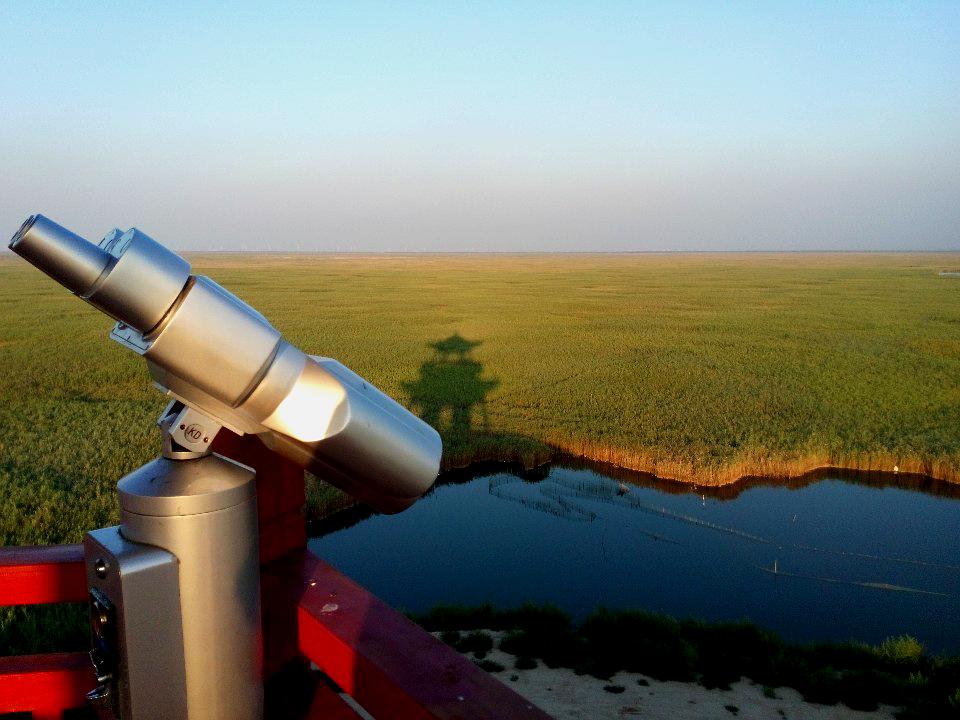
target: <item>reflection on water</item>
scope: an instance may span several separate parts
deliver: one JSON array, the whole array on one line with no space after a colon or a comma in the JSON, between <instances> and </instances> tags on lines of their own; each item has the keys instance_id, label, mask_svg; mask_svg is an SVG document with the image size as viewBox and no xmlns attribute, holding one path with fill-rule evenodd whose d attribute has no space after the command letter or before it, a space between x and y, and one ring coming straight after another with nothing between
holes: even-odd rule
<instances>
[{"instance_id":1,"label":"reflection on water","mask_svg":"<svg viewBox=\"0 0 960 720\"><path fill-rule=\"evenodd\" d=\"M377 516L355 510L326 519L312 545L317 552L394 605L421 612L440 602L475 604L487 601L506 608L525 601L552 602L579 618L598 606L637 608L714 620L747 618L795 640L855 638L875 642L893 634L911 633L936 650L960 650L960 488L919 478L856 474L844 479L813 477L773 486L754 481L711 491L624 472L615 478L584 467L554 467L534 478L498 471L487 475L451 474L425 499L398 516Z\"/></svg>"}]
</instances>

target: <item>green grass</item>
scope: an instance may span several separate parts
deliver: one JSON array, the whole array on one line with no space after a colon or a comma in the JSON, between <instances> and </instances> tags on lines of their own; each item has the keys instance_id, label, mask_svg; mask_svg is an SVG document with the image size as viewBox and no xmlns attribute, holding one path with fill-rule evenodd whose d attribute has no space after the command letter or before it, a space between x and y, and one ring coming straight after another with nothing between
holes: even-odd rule
<instances>
[{"instance_id":1,"label":"green grass","mask_svg":"<svg viewBox=\"0 0 960 720\"><path fill-rule=\"evenodd\" d=\"M822 464L920 471L951 480L960 476L960 282L938 277L937 270L958 265L958 255L731 255L535 256L197 256L194 270L211 276L262 311L290 340L311 352L336 357L437 424L444 436L448 468L486 457L537 464L559 450L703 484L728 482L744 474L795 474ZM165 401L149 384L142 360L108 340L109 320L15 257L0 259L0 528L4 544L78 541L85 530L117 521L115 480L158 452L155 419ZM320 488L313 494L335 507L339 498Z\"/></svg>"},{"instance_id":2,"label":"green grass","mask_svg":"<svg viewBox=\"0 0 960 720\"><path fill-rule=\"evenodd\" d=\"M464 652L461 632L476 628L507 631L498 649L522 659L527 667L541 659L548 667L566 667L607 681L622 670L662 680L697 682L708 688L725 688L745 677L764 686L765 697L776 697L779 686L795 688L810 702L833 705L839 702L858 710L875 710L880 703L900 708L899 717L912 720L954 717L960 705L960 656L929 656L917 641L909 637L892 638L877 646L858 643L795 645L786 643L774 634L747 623L709 624L644 612L598 610L577 626L555 607L527 605L513 610L498 610L488 605L474 607L441 606L413 619L430 631L444 631L442 638L454 640L453 645Z\"/></svg>"}]
</instances>

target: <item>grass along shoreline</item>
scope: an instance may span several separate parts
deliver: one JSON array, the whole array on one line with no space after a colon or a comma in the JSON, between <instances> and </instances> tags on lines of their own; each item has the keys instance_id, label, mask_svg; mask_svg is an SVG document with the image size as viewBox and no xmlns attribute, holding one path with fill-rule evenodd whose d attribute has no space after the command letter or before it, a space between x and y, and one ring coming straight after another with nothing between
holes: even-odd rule
<instances>
[{"instance_id":1,"label":"grass along shoreline","mask_svg":"<svg viewBox=\"0 0 960 720\"><path fill-rule=\"evenodd\" d=\"M476 449L458 449L444 454L441 472L466 470L473 466L486 463L500 463L517 465L528 471L553 463L561 463L568 458L648 475L660 480L709 487L728 486L750 479L791 480L835 470L892 475L912 475L960 485L960 470L952 460L913 457L877 452L851 456L810 453L780 457L762 456L727 462L721 465L700 465L685 459L671 459L639 450L628 450L579 441L540 443L531 442L531 446L502 449L479 443Z\"/></svg>"},{"instance_id":2,"label":"grass along shoreline","mask_svg":"<svg viewBox=\"0 0 960 720\"><path fill-rule=\"evenodd\" d=\"M445 444L438 485L444 484L444 479L494 472L513 472L533 476L544 473L554 464L582 467L631 482L653 483L663 490L681 492L724 488L734 490L756 484L782 484L801 485L834 475L859 480L870 478L882 485L895 484L936 492L936 485L944 482L955 488L960 498L960 473L952 464L873 455L854 461L839 462L831 458L823 462L810 455L801 460L779 461L768 459L755 463L703 469L684 462L667 463L650 459L646 465L641 462L642 454L599 452L595 454L576 454L565 448L530 441L520 446L501 448L498 443L478 443L476 449L456 449L449 453ZM340 490L315 478L309 478L307 489L307 512L312 521L320 521L329 516L357 505L355 501Z\"/></svg>"},{"instance_id":3,"label":"grass along shoreline","mask_svg":"<svg viewBox=\"0 0 960 720\"><path fill-rule=\"evenodd\" d=\"M722 500L732 500L751 488L759 486L782 486L797 489L825 479L837 479L878 488L892 487L960 500L960 484L943 481L923 474L902 472L897 473L840 468L833 466L818 468L800 475L784 477L747 476L726 484L705 485L662 478L653 475L569 455L558 455L553 459L530 467L516 460L479 460L462 467L453 467L442 470L433 489L449 484L459 484L479 478L505 473L517 475L527 480L538 480L546 477L554 463L562 467L587 470L639 487L652 487L662 492L673 494L702 494ZM316 536L348 528L377 513L328 483L307 474L306 511L309 535Z\"/></svg>"},{"instance_id":4,"label":"grass along shoreline","mask_svg":"<svg viewBox=\"0 0 960 720\"><path fill-rule=\"evenodd\" d=\"M947 482L960 483L960 470L954 461L942 458L911 457L887 452L867 452L860 454L840 455L827 452L810 452L798 455L788 454L783 456L754 454L750 457L728 461L721 465L700 465L681 459L664 459L641 452L634 452L577 442L557 446L561 452L620 467L650 474L662 479L708 486L719 486L732 484L746 478L790 479L830 469L919 475Z\"/></svg>"}]
</instances>

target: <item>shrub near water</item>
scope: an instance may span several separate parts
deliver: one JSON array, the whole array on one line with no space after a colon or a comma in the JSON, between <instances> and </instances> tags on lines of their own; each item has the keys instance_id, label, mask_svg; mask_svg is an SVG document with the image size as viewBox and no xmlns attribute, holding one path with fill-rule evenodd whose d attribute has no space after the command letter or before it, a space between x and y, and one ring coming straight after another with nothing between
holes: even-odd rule
<instances>
[{"instance_id":1,"label":"shrub near water","mask_svg":"<svg viewBox=\"0 0 960 720\"><path fill-rule=\"evenodd\" d=\"M877 650L877 654L881 657L893 663L912 664L919 662L923 655L924 651L923 645L913 638L909 636L890 637L880 645Z\"/></svg>"},{"instance_id":2,"label":"shrub near water","mask_svg":"<svg viewBox=\"0 0 960 720\"><path fill-rule=\"evenodd\" d=\"M517 668L535 658L552 667L562 666L606 680L619 671L635 672L662 680L696 681L708 688L726 688L744 676L764 686L764 695L775 696L777 687L788 686L800 691L806 701L823 704L843 703L854 710L875 710L880 703L902 708L901 719L955 717L960 701L960 657L929 657L915 639L906 636L889 639L877 647L856 643L805 645L788 645L776 635L744 622L712 624L689 620L679 620L647 612L598 610L576 628L557 608L526 605L519 610L497 611L488 605L473 609L461 606L439 606L429 613L413 618L429 630L450 629L453 622L463 629L479 626L507 631L499 649L518 656Z\"/></svg>"}]
</instances>

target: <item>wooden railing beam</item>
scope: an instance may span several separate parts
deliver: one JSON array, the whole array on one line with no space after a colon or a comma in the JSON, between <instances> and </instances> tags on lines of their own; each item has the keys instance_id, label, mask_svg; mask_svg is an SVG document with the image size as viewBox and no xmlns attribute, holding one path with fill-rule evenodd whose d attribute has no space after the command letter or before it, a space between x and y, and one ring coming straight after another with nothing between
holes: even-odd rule
<instances>
[{"instance_id":1,"label":"wooden railing beam","mask_svg":"<svg viewBox=\"0 0 960 720\"><path fill-rule=\"evenodd\" d=\"M303 469L291 461L273 452L255 435L239 436L224 428L217 435L211 447L215 452L252 468L256 473L260 562L266 564L291 552L301 550L306 547L307 539L304 511L305 499L305 477Z\"/></svg>"},{"instance_id":2,"label":"wooden railing beam","mask_svg":"<svg viewBox=\"0 0 960 720\"><path fill-rule=\"evenodd\" d=\"M0 713L31 712L34 720L60 720L64 710L84 706L86 693L94 687L94 673L87 653L55 653L42 655L0 657Z\"/></svg>"},{"instance_id":3,"label":"wooden railing beam","mask_svg":"<svg viewBox=\"0 0 960 720\"><path fill-rule=\"evenodd\" d=\"M304 589L299 609L299 649L340 687L375 717L420 720L547 720L549 716L538 708L322 560L307 551L303 564Z\"/></svg>"},{"instance_id":4,"label":"wooden railing beam","mask_svg":"<svg viewBox=\"0 0 960 720\"><path fill-rule=\"evenodd\" d=\"M71 602L86 602L87 590L82 545L69 545L35 546L16 546L0 547L0 606L5 606Z\"/></svg>"}]
</instances>

